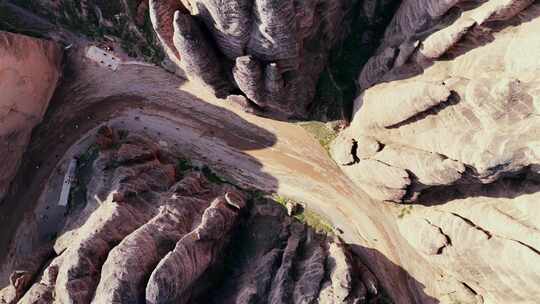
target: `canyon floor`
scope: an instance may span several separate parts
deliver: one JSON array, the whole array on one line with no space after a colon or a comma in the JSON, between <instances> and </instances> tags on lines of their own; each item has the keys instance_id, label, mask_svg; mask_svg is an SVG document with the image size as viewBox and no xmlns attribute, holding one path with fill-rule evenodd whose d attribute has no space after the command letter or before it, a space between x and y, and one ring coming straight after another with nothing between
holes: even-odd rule
<instances>
[{"instance_id":1,"label":"canyon floor","mask_svg":"<svg viewBox=\"0 0 540 304\"><path fill-rule=\"evenodd\" d=\"M540 297L540 191L540 60L540 2L532 0L448 1L389 0L337 1L209 0L39 1L4 1L0 3L0 151L5 160L0 163L0 303L429 303L536 303Z\"/></svg>"}]
</instances>

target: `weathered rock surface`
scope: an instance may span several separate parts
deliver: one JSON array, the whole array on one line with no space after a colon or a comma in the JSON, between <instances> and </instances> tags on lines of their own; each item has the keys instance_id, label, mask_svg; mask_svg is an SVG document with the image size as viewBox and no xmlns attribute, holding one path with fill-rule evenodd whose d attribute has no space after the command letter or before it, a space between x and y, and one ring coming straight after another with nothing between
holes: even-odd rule
<instances>
[{"instance_id":1,"label":"weathered rock surface","mask_svg":"<svg viewBox=\"0 0 540 304\"><path fill-rule=\"evenodd\" d=\"M101 150L97 159L93 161L94 173L87 187L87 198L98 198L93 202L72 200L69 204L88 204L71 210L74 220L68 221L56 243L52 261L50 249L19 266L12 276L11 285L0 292L1 303L44 303L254 303L367 303L368 299L378 300L379 285L372 273L350 250L341 240L315 232L312 228L288 216L286 208L267 198L246 199L247 194L232 185L213 182L200 171L175 165L177 159L145 137L117 132L105 127L99 130L97 139Z\"/></svg>"},{"instance_id":2,"label":"weathered rock surface","mask_svg":"<svg viewBox=\"0 0 540 304\"><path fill-rule=\"evenodd\" d=\"M227 266L224 271L229 275L211 293L200 298L200 303L364 303L369 299L376 302L379 300L378 293L380 287L370 270L353 255L347 246L339 240L319 234L288 217L285 209L268 200L255 203L232 244L231 252L225 261ZM370 285L372 289L366 290L365 285ZM276 233L268 234L269 229ZM368 275L362 276L365 271ZM357 292L363 289L363 293Z\"/></svg>"},{"instance_id":3,"label":"weathered rock surface","mask_svg":"<svg viewBox=\"0 0 540 304\"><path fill-rule=\"evenodd\" d=\"M323 69L330 49L339 41L347 31L346 13L352 8L352 2L347 0L331 1L326 0L308 1L239 0L231 1L199 0L171 0L167 1L150 1L151 17L155 29L166 51L173 60L184 69L190 79L199 80L218 95L224 97L233 93L234 88L240 89L247 97L261 114L283 118L292 117L306 117L307 107L312 101L319 76Z\"/></svg>"},{"instance_id":4,"label":"weathered rock surface","mask_svg":"<svg viewBox=\"0 0 540 304\"><path fill-rule=\"evenodd\" d=\"M374 197L395 202L416 200L423 191L436 187L478 183L485 184L526 171L540 162L538 143L540 136L540 120L538 104L540 84L537 80L540 70L540 64L535 56L524 55L523 50L539 50L540 6L529 1L489 1L474 5L453 1L442 2L428 1L406 1L402 5L387 30L379 52L365 67L360 78L360 84L365 89L356 101L354 118L351 127L342 134L332 153L348 175ZM402 52L392 52L392 65L387 68L375 62L386 56L388 48L404 49L411 40L418 46L401 60ZM371 149L376 142L379 146L378 150ZM365 154L366 148L374 151Z\"/></svg>"},{"instance_id":5,"label":"weathered rock surface","mask_svg":"<svg viewBox=\"0 0 540 304\"><path fill-rule=\"evenodd\" d=\"M0 153L5 156L0 165L0 201L2 201L19 166L20 160L29 140L32 129L42 120L60 76L60 67L62 56L61 48L53 42L21 35L0 31L0 90L1 94L0 99Z\"/></svg>"},{"instance_id":6,"label":"weathered rock surface","mask_svg":"<svg viewBox=\"0 0 540 304\"><path fill-rule=\"evenodd\" d=\"M539 106L540 94L540 60L531 54L540 51L540 4L536 1L404 1L389 25L377 53L368 61L359 78L362 93L355 102L353 122L334 143L330 153L348 176L374 198L394 202L412 202L418 204L397 208L399 231L409 244L431 264L441 269L462 284L463 303L534 303L539 296L538 276L537 211L532 202L538 200L538 177L540 126ZM439 298L443 303L457 301L451 294Z\"/></svg>"},{"instance_id":7,"label":"weathered rock surface","mask_svg":"<svg viewBox=\"0 0 540 304\"><path fill-rule=\"evenodd\" d=\"M14 269L9 278L10 285L0 290L0 303L18 303L25 293L30 287L42 268L43 261L48 260L53 254L52 250L49 245L36 250L31 256L29 256L19 259L18 263L14 265Z\"/></svg>"},{"instance_id":8,"label":"weathered rock surface","mask_svg":"<svg viewBox=\"0 0 540 304\"><path fill-rule=\"evenodd\" d=\"M513 171L498 166L494 175L480 175L467 159L483 150L473 145L464 156L455 157L423 148L414 138L436 140L432 146L456 152L459 148L443 143L454 136L442 127L455 126L459 133L467 129L451 120L461 115L446 115L445 111L456 108L468 96L497 96L496 81L504 80L500 73L515 70L521 83L533 84L537 69L530 56L506 55L535 48L529 35L538 25L529 8L517 15L517 21L499 20L476 32L466 30L470 23L454 9L444 13L445 2L424 2L405 12L396 24L407 22L434 25L421 12L425 8L431 16L442 15L452 27L436 26L430 45L422 30L417 41L401 45L401 34L395 35L399 50L383 49L388 56L380 58L381 77L391 73L402 77L389 84L378 84L365 91L365 112L347 131L351 136L339 138L346 148L333 150L340 164L362 170L355 178L367 191L381 191L381 199L411 200L433 206L402 207L369 199L327 159L325 151L298 127L241 113L219 100L190 89L191 83L180 83L156 67L124 65L110 78L110 72L72 60L76 76L56 94L59 107L51 110L49 120L39 128L27 159L44 160L41 170L23 176L9 206L16 206L21 201L32 203L43 190L57 162L42 150L62 154L85 132L113 116L116 124L135 130L151 129L164 145L178 144L188 154L227 173L237 182L294 195L327 216L366 264L358 263L346 246L310 236L310 230L276 216L280 225L269 225L267 216L257 218L266 240L272 230L271 244L258 256L235 249L241 234L255 231L249 220L259 204L243 206L228 194L223 185L210 184L209 191L200 177L176 175L175 161L155 144L129 135L119 146L115 140L102 139L103 150L95 164L97 174L88 187L87 204L55 242L57 252L69 253L72 261L79 254L100 269L95 270L60 259L42 277L54 276L56 267L63 278L51 280L32 275L34 284L25 298L39 294L71 298L81 297L88 301L113 301L119 298L146 300L146 280L185 235L200 235L204 241L184 239L179 250L190 254L202 246L225 248L216 254L201 255L216 262L203 261L198 265L177 263L194 272L174 279L175 292L168 294L153 288L152 295L175 298L185 294L194 302L239 302L279 300L333 302L346 298L360 301L378 292L371 270L399 303L534 303L538 297L536 266L536 212L532 204L512 204L527 197L536 202L538 164L530 161L530 150L524 150L524 165ZM194 223L180 218L174 194L209 206L216 199L242 211L230 233L209 245L204 232L225 226L220 220ZM501 119L504 130L496 124L472 124L468 130L483 131L473 140L488 138L490 128L505 139L522 132L513 128L535 116L527 114L513 124L504 120L523 109L504 105L502 117L487 110L489 99L469 107L482 109L478 120ZM78 129L66 135L67 141L51 148L50 141L64 134L59 130L80 120L72 113L97 115L96 121L83 121ZM246 283L224 280L230 261ZM159 226L173 227L182 221L193 225L160 237ZM488 2L459 2L457 10L472 11ZM437 61L416 60L416 48L426 44L425 58L441 56ZM498 18L522 4L505 8L506 2L490 2L502 5L492 14ZM199 220L207 213L223 213L196 206L192 219ZM133 227L113 224L128 214L135 214ZM225 31L241 42L243 34L217 25L215 36ZM25 276L12 276L20 279L11 290L27 290ZM14 228L10 218L21 219L17 212L11 217L1 216L3 226ZM444 43L438 43L436 33L456 45L447 51ZM517 175L514 184L504 185L506 175ZM279 80L264 86L279 93ZM514 44L512 51L502 55L493 46L504 49ZM248 60L238 72L255 70ZM490 143L489 154L497 150L499 139ZM423 69L427 76L407 79ZM189 190L176 190L179 183L189 184ZM234 258L241 253L246 256L244 265ZM188 292L180 282L199 287ZM519 142L535 142L527 137L515 136ZM470 92L460 86L476 81ZM122 269L133 269L135 274L123 276ZM454 77L458 80L437 78L438 73ZM526 186L521 192L513 192L521 182ZM96 237L94 242L84 229L89 228ZM251 79L246 88L260 88ZM474 88L485 81L487 90ZM86 246L94 248L95 255L88 254ZM126 107L140 107L136 110L125 113ZM491 30L493 42L484 40ZM502 56L513 64L500 64ZM512 159L521 154L508 150ZM103 225L93 219L103 215ZM172 264L163 262L162 272ZM513 41L519 34L525 42ZM148 256L148 262L133 262ZM279 79L273 71L268 78ZM400 91L391 93L391 84ZM377 95L385 98L373 103ZM483 185L492 178L495 184ZM132 244L145 243L142 249ZM232 43L228 52L236 51ZM72 51L70 59L78 59Z\"/></svg>"},{"instance_id":9,"label":"weathered rock surface","mask_svg":"<svg viewBox=\"0 0 540 304\"><path fill-rule=\"evenodd\" d=\"M526 182L500 182L496 188L488 191L480 189L465 189L462 194L466 196L435 207L414 206L411 213L402 217L398 222L400 231L407 241L431 263L446 269L448 273L457 278L477 294L477 298L483 297L484 303L534 303L540 294L537 284L540 272L538 268L539 262L540 235L538 231L539 215L536 204L540 196L538 183Z\"/></svg>"}]
</instances>

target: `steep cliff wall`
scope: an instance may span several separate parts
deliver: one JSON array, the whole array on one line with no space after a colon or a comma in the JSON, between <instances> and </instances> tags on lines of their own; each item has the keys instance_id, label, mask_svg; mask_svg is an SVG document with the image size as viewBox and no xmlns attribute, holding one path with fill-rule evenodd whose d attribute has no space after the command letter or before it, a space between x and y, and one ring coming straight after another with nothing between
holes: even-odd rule
<instances>
[{"instance_id":1,"label":"steep cliff wall","mask_svg":"<svg viewBox=\"0 0 540 304\"><path fill-rule=\"evenodd\" d=\"M59 46L52 42L6 32L0 32L0 153L4 158L0 165L0 201L3 199L19 166L21 158L29 141L32 130L42 119L57 84L61 72L60 67L62 56L62 52Z\"/></svg>"}]
</instances>

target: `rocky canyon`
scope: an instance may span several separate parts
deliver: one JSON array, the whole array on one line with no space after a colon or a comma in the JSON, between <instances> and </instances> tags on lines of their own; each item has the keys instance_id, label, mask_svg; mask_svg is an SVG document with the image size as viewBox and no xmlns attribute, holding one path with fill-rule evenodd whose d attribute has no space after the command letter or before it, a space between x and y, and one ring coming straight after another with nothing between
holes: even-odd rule
<instances>
[{"instance_id":1,"label":"rocky canyon","mask_svg":"<svg viewBox=\"0 0 540 304\"><path fill-rule=\"evenodd\" d=\"M380 304L535 303L540 302L540 173L540 2L536 0L285 0L0 0L0 150L4 159L0 166L0 303L93 303L217 303Z\"/></svg>"}]
</instances>

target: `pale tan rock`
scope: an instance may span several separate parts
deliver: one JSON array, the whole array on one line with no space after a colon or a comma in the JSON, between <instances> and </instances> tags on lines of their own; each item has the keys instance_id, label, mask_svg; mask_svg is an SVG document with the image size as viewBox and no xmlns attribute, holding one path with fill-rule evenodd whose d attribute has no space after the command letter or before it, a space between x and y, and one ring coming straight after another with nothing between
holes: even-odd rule
<instances>
[{"instance_id":1,"label":"pale tan rock","mask_svg":"<svg viewBox=\"0 0 540 304\"><path fill-rule=\"evenodd\" d=\"M429 66L432 61L448 53L452 53L456 46L462 43L471 49L469 43L462 41L471 38L473 46L489 42L489 23L493 21L506 21L517 16L520 12L528 8L535 1L527 0L509 0L487 1L475 6L470 7L460 0L442 1L433 1L429 0L421 1L412 0L403 2L386 30L383 41L376 55L369 59L359 78L359 83L362 88L367 88L381 81L390 81L397 78L409 77L406 74L418 74L423 70L413 66L416 64L424 67ZM411 40L417 40L418 35L424 37L417 52L405 51L410 48ZM402 66L408 60L413 63L404 68ZM459 11L459 15L456 19L452 15Z\"/></svg>"},{"instance_id":2,"label":"pale tan rock","mask_svg":"<svg viewBox=\"0 0 540 304\"><path fill-rule=\"evenodd\" d=\"M450 90L440 83L420 82L415 82L414 84L408 83L402 85L398 83L388 84L382 84L364 92L360 97L363 101L356 101L362 103L361 110L357 113L358 119L364 128L382 127L389 128L404 122L417 114L425 111L447 101L450 97Z\"/></svg>"},{"instance_id":3,"label":"pale tan rock","mask_svg":"<svg viewBox=\"0 0 540 304\"><path fill-rule=\"evenodd\" d=\"M359 136L358 138L357 136L356 147L356 157L360 159L368 159L373 157L378 152L382 149L381 145L378 141L371 137L363 136Z\"/></svg>"},{"instance_id":4,"label":"pale tan rock","mask_svg":"<svg viewBox=\"0 0 540 304\"><path fill-rule=\"evenodd\" d=\"M460 302L470 303L476 298L473 291L465 292L466 288L461 282L465 276L453 276L448 274L446 266L429 262L402 237L391 215L389 204L382 204L368 198L340 173L336 166L326 158L326 153L306 134L294 126L265 120L250 116L222 111L222 104L215 110L207 103L220 104L208 96L203 103L192 96L198 92L177 91L176 83L153 68L143 67L126 67L118 72L118 78L101 80L103 74L96 72L88 87L87 96L80 99L90 104L109 96L126 92L125 80L130 80L129 89L136 95L144 96L152 106L174 106L177 111L166 120L174 120L184 127L175 134L183 147L197 155L201 153L215 165L232 175L244 184L255 185L273 190L278 189L283 193L294 194L326 213L336 225L340 225L344 231L343 235L357 245L356 249L368 263L370 267L391 294L402 303L421 303L450 302L447 295L463 294L466 299L459 298ZM517 62L516 72L520 69L519 65L527 66L527 73L534 75L535 68L529 64L538 60L525 56L523 60L508 54L508 61ZM487 52L483 52L485 59L479 55L469 62L498 62ZM522 42L505 41L516 49L523 46ZM64 111L70 112L78 107L67 103ZM242 137L263 146L246 145ZM169 85L153 91L156 82ZM58 111L52 111L51 118L63 118ZM484 274L488 277L489 266L483 265ZM51 122L46 125L52 130L57 124ZM432 74L433 80L447 81ZM231 129L238 130L241 135L231 134ZM277 133L278 141L268 140ZM464 64L455 70L468 70ZM522 33L524 42L528 40L526 33ZM490 290L485 298L498 290ZM461 262L455 269L466 266ZM529 142L528 147L534 147L534 143ZM381 141L381 145L391 144ZM536 295L529 293L534 300ZM533 50L534 42L529 44ZM124 88L115 87L122 84ZM514 276L502 275L506 278Z\"/></svg>"},{"instance_id":5,"label":"pale tan rock","mask_svg":"<svg viewBox=\"0 0 540 304\"><path fill-rule=\"evenodd\" d=\"M346 129L336 138L330 148L330 154L335 161L340 165L351 165L360 160L365 159L370 159L383 148L379 142L372 137L362 135L354 136L352 129Z\"/></svg>"},{"instance_id":6,"label":"pale tan rock","mask_svg":"<svg viewBox=\"0 0 540 304\"><path fill-rule=\"evenodd\" d=\"M415 205L413 215L406 216L398 222L401 232L413 247L418 249L430 262L445 268L450 274L469 285L488 303L503 303L509 301L517 303L532 303L538 296L538 289L534 287L539 272L537 268L539 237L537 224L538 212L534 211L533 202L537 200L539 193L518 195L514 198L472 197L453 201L435 208L423 208Z\"/></svg>"},{"instance_id":7,"label":"pale tan rock","mask_svg":"<svg viewBox=\"0 0 540 304\"><path fill-rule=\"evenodd\" d=\"M410 171L413 175L412 190L400 199L414 200L423 189L440 185L451 185L455 183L490 183L501 177L518 173L539 162L534 146L538 139L540 125L535 104L540 86L533 76L539 66L535 59L519 65L509 64L508 60L523 60L524 56L510 56L511 52L517 49L517 43L521 43L521 49L536 49L538 41L532 37L537 34L539 22L537 16L540 7L519 1L507 1L505 5L521 10L520 14L508 11L507 17L519 24L512 30L495 31L484 25L486 32L475 33L480 36L493 35L492 42L472 38L464 31L471 26L471 19L476 13L499 11L491 4L485 3L466 11L447 27L428 35L419 51L425 55L417 57L424 61L418 66L425 70L421 74L376 85L364 91L356 102L355 109L356 113L351 126L335 144L354 139L362 147L362 138L371 137L386 147L369 158L397 168ZM390 188L397 188L393 178L388 178L386 183L373 170L372 182L362 181L371 188L376 184ZM403 22L399 31L409 27L413 29L415 25L407 23L402 11L397 14L394 22ZM452 60L436 61L439 57L447 53L465 52ZM388 198L381 197L381 190L369 189L374 197L395 200L395 193L388 193ZM395 69L384 77L396 78L399 71ZM342 167L348 174L354 171L350 168ZM347 145L332 150L348 149ZM526 16L531 16L532 20L525 22ZM355 176L354 180L368 179ZM407 65L419 65L414 61ZM429 65L426 60L432 57Z\"/></svg>"},{"instance_id":8,"label":"pale tan rock","mask_svg":"<svg viewBox=\"0 0 540 304\"><path fill-rule=\"evenodd\" d=\"M434 283L442 292L436 299L442 303L534 303L538 297L538 235L538 213L532 205L538 195L538 141L540 130L537 101L540 97L538 77L540 69L538 58L529 52L539 50L540 6L532 1L514 1L482 1L473 6L457 1L404 1L387 30L380 49L370 60L359 77L361 86L364 90L355 103L353 123L335 142L343 147L331 148L336 151L349 151L348 141L355 140L361 147L363 138L374 138L383 148L368 158L410 173L411 181L404 192L389 191L399 185L397 178L386 172L386 181L380 174L380 165L372 167L359 178L353 168L366 160L359 159L352 163L339 162L343 171L374 198L397 201L415 201L414 205L388 208L395 211L399 232L410 246L424 258L426 263L441 268L441 275L433 277ZM417 38L420 46L412 54L397 52L392 56L388 49L405 49ZM427 85L441 88L447 93L439 95L431 93ZM377 66L376 62L389 62L391 66Z\"/></svg>"},{"instance_id":9,"label":"pale tan rock","mask_svg":"<svg viewBox=\"0 0 540 304\"><path fill-rule=\"evenodd\" d=\"M449 241L441 231L439 227L433 225L426 219L414 216L405 216L399 223L400 231L411 245L426 255L433 255L440 254L448 244Z\"/></svg>"},{"instance_id":10,"label":"pale tan rock","mask_svg":"<svg viewBox=\"0 0 540 304\"><path fill-rule=\"evenodd\" d=\"M441 56L453 46L468 32L470 28L476 24L475 20L471 18L461 18L449 27L436 32L423 41L419 53L429 59L436 59Z\"/></svg>"},{"instance_id":11,"label":"pale tan rock","mask_svg":"<svg viewBox=\"0 0 540 304\"><path fill-rule=\"evenodd\" d=\"M377 294L376 288L377 284L376 280L363 264L357 260L356 263L350 263L352 258L348 250L345 245L340 242L342 241L338 239L329 244L328 253L328 257L326 261L326 267L330 273L328 280L324 281L321 286L321 291L317 303L365 303L368 298L368 290L365 286L370 286L370 293Z\"/></svg>"},{"instance_id":12,"label":"pale tan rock","mask_svg":"<svg viewBox=\"0 0 540 304\"><path fill-rule=\"evenodd\" d=\"M327 260L327 264L331 270L330 278L331 282L331 286L335 303L343 303L348 298L352 288L352 267L347 261L347 257L345 253L341 247L338 243L331 243L329 250L329 259Z\"/></svg>"},{"instance_id":13,"label":"pale tan rock","mask_svg":"<svg viewBox=\"0 0 540 304\"><path fill-rule=\"evenodd\" d=\"M382 150L371 158L397 168L407 169L414 173L417 182L429 186L452 184L461 178L465 168L463 164L444 157L438 154L426 152L419 150L415 150L405 146L398 146L388 145ZM364 144L360 140L359 145Z\"/></svg>"},{"instance_id":14,"label":"pale tan rock","mask_svg":"<svg viewBox=\"0 0 540 304\"><path fill-rule=\"evenodd\" d=\"M360 160L359 162L352 165L342 167L345 173L350 177L352 181L358 184L367 192L378 199L392 201L399 201L407 192L407 188L411 183L408 173L404 170L373 159L368 159L366 160Z\"/></svg>"},{"instance_id":15,"label":"pale tan rock","mask_svg":"<svg viewBox=\"0 0 540 304\"><path fill-rule=\"evenodd\" d=\"M330 154L335 161L340 165L349 165L355 163L355 157L353 149L354 149L355 141L350 134L342 134L341 136L337 137L333 143L330 147ZM344 131L344 133L348 131Z\"/></svg>"}]
</instances>

